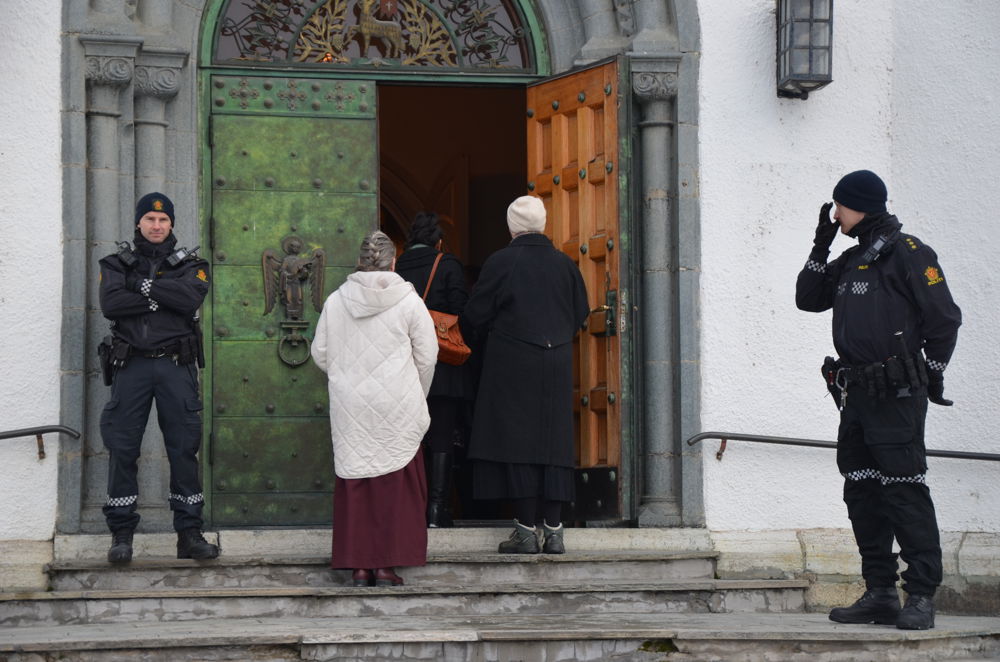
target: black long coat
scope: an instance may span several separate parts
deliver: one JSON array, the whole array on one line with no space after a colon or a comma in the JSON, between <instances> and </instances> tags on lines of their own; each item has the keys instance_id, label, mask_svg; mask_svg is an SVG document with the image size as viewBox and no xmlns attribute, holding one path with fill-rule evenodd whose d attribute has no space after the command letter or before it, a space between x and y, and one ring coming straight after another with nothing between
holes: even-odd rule
<instances>
[{"instance_id":1,"label":"black long coat","mask_svg":"<svg viewBox=\"0 0 1000 662\"><path fill-rule=\"evenodd\" d=\"M469 458L498 462L574 466L573 404L573 338L589 314L586 289L580 271L571 259L556 249L544 234L529 234L516 237L509 245L488 257L462 317L463 325L489 333L475 409Z\"/></svg>"},{"instance_id":2,"label":"black long coat","mask_svg":"<svg viewBox=\"0 0 1000 662\"><path fill-rule=\"evenodd\" d=\"M469 298L463 266L456 256L444 253L439 264L425 302L428 309L458 315L462 313ZM418 295L423 296L432 267L438 253L436 249L424 246L407 249L397 259L395 271L405 280L412 283ZM438 361L428 397L472 398L466 366L455 366Z\"/></svg>"}]
</instances>

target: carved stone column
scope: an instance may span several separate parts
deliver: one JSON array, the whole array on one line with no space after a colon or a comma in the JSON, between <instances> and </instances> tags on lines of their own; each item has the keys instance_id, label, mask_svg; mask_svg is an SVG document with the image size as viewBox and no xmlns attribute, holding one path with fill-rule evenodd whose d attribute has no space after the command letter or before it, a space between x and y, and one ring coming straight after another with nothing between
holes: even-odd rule
<instances>
[{"instance_id":1,"label":"carved stone column","mask_svg":"<svg viewBox=\"0 0 1000 662\"><path fill-rule=\"evenodd\" d=\"M135 70L135 145L136 152L135 175L135 191L138 196L153 191L163 191L166 187L166 164L167 160L166 139L168 124L166 117L166 105L178 93L180 74L187 60L187 53L172 51L160 51L149 49L142 52Z\"/></svg>"},{"instance_id":2,"label":"carved stone column","mask_svg":"<svg viewBox=\"0 0 1000 662\"><path fill-rule=\"evenodd\" d=\"M641 262L643 388L646 405L643 409L642 488L640 495L638 519L640 526L678 526L681 522L679 492L680 454L677 448L679 408L678 395L678 337L677 252L675 170L675 104L679 60L660 57L646 58L632 53L632 90L640 109L638 125L642 175L640 196L642 207L640 223L643 249Z\"/></svg>"},{"instance_id":3,"label":"carved stone column","mask_svg":"<svg viewBox=\"0 0 1000 662\"><path fill-rule=\"evenodd\" d=\"M136 54L142 42L137 38L122 36L84 35L79 38L84 48L86 89L86 228L88 252L86 259L87 287L85 308L86 334L84 338L83 358L86 374L93 376L86 381L85 398L87 415L86 432L81 450L81 475L85 477L82 485L81 524L84 528L104 525L100 509L106 498L106 480L107 456L101 440L96 412L100 412L108 397L107 390L96 376L98 369L94 348L98 339L107 332L107 321L101 316L98 289L98 259L114 251L114 243L121 238L123 196L131 198L130 160L132 113L132 98L129 92L133 81Z\"/></svg>"}]
</instances>

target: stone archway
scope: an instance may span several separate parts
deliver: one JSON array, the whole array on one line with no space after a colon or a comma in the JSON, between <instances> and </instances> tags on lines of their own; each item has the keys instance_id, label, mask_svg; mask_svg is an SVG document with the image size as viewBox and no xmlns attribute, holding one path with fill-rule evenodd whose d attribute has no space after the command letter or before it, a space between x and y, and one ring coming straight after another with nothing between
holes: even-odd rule
<instances>
[{"instance_id":1,"label":"stone archway","mask_svg":"<svg viewBox=\"0 0 1000 662\"><path fill-rule=\"evenodd\" d=\"M106 325L99 312L95 287L79 287L82 273L91 284L97 256L112 252L114 242L132 235L129 220L136 194L156 187L172 196L185 225L179 228L186 244L197 244L205 226L204 199L198 188L203 133L199 129L197 65L205 64L211 47L202 41L204 26L218 17L219 1L139 0L134 3L99 0L68 4L64 20L65 77L64 98L66 282L64 296L65 339L63 347L62 422L85 431L82 441L65 440L60 451L59 531L103 531L104 459L97 422L105 399L92 349ZM639 524L654 526L703 524L700 454L680 448L681 440L699 430L698 280L697 109L698 25L696 4L657 0L540 0L528 2L550 73L559 73L610 54L626 53L639 113L633 120L636 153L642 160L632 179L635 236L630 271L639 300L629 302L643 339L629 372L638 393L630 461L644 478L632 496L632 513ZM148 531L169 528L165 503L166 465L158 433L150 429L145 443L141 490Z\"/></svg>"}]
</instances>

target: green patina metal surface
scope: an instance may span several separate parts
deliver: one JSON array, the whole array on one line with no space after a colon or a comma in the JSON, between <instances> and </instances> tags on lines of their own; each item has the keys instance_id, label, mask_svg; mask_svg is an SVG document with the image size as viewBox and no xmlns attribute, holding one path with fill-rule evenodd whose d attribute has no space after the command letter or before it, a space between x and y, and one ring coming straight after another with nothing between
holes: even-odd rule
<instances>
[{"instance_id":1,"label":"green patina metal surface","mask_svg":"<svg viewBox=\"0 0 1000 662\"><path fill-rule=\"evenodd\" d=\"M309 361L309 347L322 303L354 267L361 238L378 224L376 119L374 82L249 76L214 76L210 78L211 207L210 236L213 271L212 309L207 334L211 339L211 422L209 491L213 526L329 524L332 512L333 463L325 376ZM299 278L280 279L284 268L297 260L306 263Z\"/></svg>"}]
</instances>

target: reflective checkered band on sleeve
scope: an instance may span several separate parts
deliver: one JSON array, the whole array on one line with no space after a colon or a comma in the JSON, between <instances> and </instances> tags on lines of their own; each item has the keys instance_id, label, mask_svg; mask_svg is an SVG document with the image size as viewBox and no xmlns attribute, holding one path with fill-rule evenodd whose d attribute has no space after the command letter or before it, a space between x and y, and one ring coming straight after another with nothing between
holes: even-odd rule
<instances>
[{"instance_id":1,"label":"reflective checkered band on sleeve","mask_svg":"<svg viewBox=\"0 0 1000 662\"><path fill-rule=\"evenodd\" d=\"M842 296L846 290L847 284L846 282L842 282L838 285L837 294L838 296Z\"/></svg>"},{"instance_id":2,"label":"reflective checkered band on sleeve","mask_svg":"<svg viewBox=\"0 0 1000 662\"><path fill-rule=\"evenodd\" d=\"M150 292L151 288L152 280L147 278L142 280L140 287L140 293L144 296L149 297Z\"/></svg>"},{"instance_id":3,"label":"reflective checkered band on sleeve","mask_svg":"<svg viewBox=\"0 0 1000 662\"><path fill-rule=\"evenodd\" d=\"M851 288L852 294L859 295L868 293L869 284L866 282L861 281L852 283Z\"/></svg>"},{"instance_id":4,"label":"reflective checkered band on sleeve","mask_svg":"<svg viewBox=\"0 0 1000 662\"><path fill-rule=\"evenodd\" d=\"M159 306L158 302L154 300L148 298L150 311L154 311L158 310Z\"/></svg>"},{"instance_id":5,"label":"reflective checkered band on sleeve","mask_svg":"<svg viewBox=\"0 0 1000 662\"><path fill-rule=\"evenodd\" d=\"M925 484L926 473L913 476L900 477L886 476L877 469L871 468L865 468L842 474L845 479L855 481L859 481L869 479L875 479L880 481L883 486L895 483L902 483Z\"/></svg>"},{"instance_id":6,"label":"reflective checkered band on sleeve","mask_svg":"<svg viewBox=\"0 0 1000 662\"><path fill-rule=\"evenodd\" d=\"M928 368L935 371L942 372L945 370L948 364L945 362L928 359L926 362Z\"/></svg>"},{"instance_id":7,"label":"reflective checkered band on sleeve","mask_svg":"<svg viewBox=\"0 0 1000 662\"><path fill-rule=\"evenodd\" d=\"M108 495L106 505L112 507L122 507L131 505L136 503L139 495L130 495L132 496L116 497L109 497Z\"/></svg>"},{"instance_id":8,"label":"reflective checkered band on sleeve","mask_svg":"<svg viewBox=\"0 0 1000 662\"><path fill-rule=\"evenodd\" d=\"M194 505L204 502L203 493L200 493L186 497L175 493L170 493L169 498L189 505Z\"/></svg>"},{"instance_id":9,"label":"reflective checkered band on sleeve","mask_svg":"<svg viewBox=\"0 0 1000 662\"><path fill-rule=\"evenodd\" d=\"M805 266L806 269L812 271L819 273L825 273L826 269L826 264L813 260L808 260Z\"/></svg>"}]
</instances>

